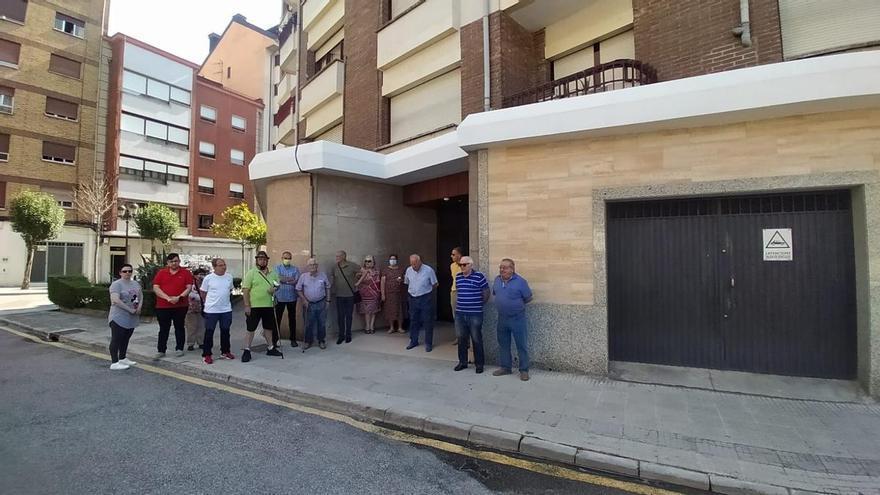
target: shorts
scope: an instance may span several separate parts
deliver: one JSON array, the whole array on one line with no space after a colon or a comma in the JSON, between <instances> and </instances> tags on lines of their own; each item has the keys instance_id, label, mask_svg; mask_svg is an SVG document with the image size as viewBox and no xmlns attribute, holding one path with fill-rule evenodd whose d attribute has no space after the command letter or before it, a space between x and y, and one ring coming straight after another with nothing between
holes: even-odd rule
<instances>
[{"instance_id":1,"label":"shorts","mask_svg":"<svg viewBox=\"0 0 880 495\"><path fill-rule=\"evenodd\" d=\"M246 317L246 330L249 332L254 332L257 328L258 324L262 321L262 328L265 330L276 330L274 307L261 307L259 308L251 308L250 315Z\"/></svg>"}]
</instances>

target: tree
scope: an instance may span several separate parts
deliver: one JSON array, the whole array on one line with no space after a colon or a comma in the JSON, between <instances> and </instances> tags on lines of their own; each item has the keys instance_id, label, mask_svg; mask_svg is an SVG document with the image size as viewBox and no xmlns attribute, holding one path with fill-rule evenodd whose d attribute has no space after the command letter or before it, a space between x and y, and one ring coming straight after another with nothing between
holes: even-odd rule
<instances>
[{"instance_id":1,"label":"tree","mask_svg":"<svg viewBox=\"0 0 880 495\"><path fill-rule=\"evenodd\" d=\"M13 230L21 235L26 245L27 255L25 270L21 286L22 291L29 288L34 256L37 246L60 235L65 222L65 213L53 196L45 193L33 191L25 191L11 200L10 209Z\"/></svg>"},{"instance_id":2,"label":"tree","mask_svg":"<svg viewBox=\"0 0 880 495\"><path fill-rule=\"evenodd\" d=\"M178 214L166 206L161 204L150 203L140 209L134 218L135 225L141 237L151 240L151 252L155 253L153 242L159 241L163 246L169 244L180 225Z\"/></svg>"},{"instance_id":3,"label":"tree","mask_svg":"<svg viewBox=\"0 0 880 495\"><path fill-rule=\"evenodd\" d=\"M251 210L246 201L226 208L221 215L222 220L212 226L212 230L215 234L239 241L242 252L242 268L246 267L245 252L245 246L257 247L266 243L267 227L264 221Z\"/></svg>"},{"instance_id":4,"label":"tree","mask_svg":"<svg viewBox=\"0 0 880 495\"><path fill-rule=\"evenodd\" d=\"M94 271L93 275L95 284L98 282L99 259L101 235L104 229L104 221L108 213L112 211L116 202L116 191L112 181L108 180L102 175L97 174L89 181L78 185L75 190L74 205L78 213L89 221L91 227L95 233Z\"/></svg>"}]
</instances>

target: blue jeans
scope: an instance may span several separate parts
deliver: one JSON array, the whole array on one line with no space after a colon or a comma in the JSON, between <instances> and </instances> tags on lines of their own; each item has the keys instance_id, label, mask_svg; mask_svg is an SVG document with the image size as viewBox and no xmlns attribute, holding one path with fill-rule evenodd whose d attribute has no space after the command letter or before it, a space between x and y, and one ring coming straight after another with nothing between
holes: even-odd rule
<instances>
[{"instance_id":1,"label":"blue jeans","mask_svg":"<svg viewBox=\"0 0 880 495\"><path fill-rule=\"evenodd\" d=\"M306 327L304 335L304 342L308 344L312 343L316 334L318 342L324 342L326 337L326 330L327 304L326 299L321 301L308 303L306 311Z\"/></svg>"},{"instance_id":2,"label":"blue jeans","mask_svg":"<svg viewBox=\"0 0 880 495\"><path fill-rule=\"evenodd\" d=\"M497 326L497 337L500 349L499 354L499 364L502 368L510 370L512 366L511 345L511 335L515 343L519 358L519 370L522 372L528 371L529 367L528 341L527 330L527 322L525 313L521 313L517 315L507 316L499 314Z\"/></svg>"},{"instance_id":3,"label":"blue jeans","mask_svg":"<svg viewBox=\"0 0 880 495\"><path fill-rule=\"evenodd\" d=\"M215 328L218 322L220 326L221 340L221 354L225 354L231 352L230 335L230 330L232 322L232 312L226 312L224 313L205 313L205 335L202 347L203 352L203 356L212 355L213 339Z\"/></svg>"},{"instance_id":4,"label":"blue jeans","mask_svg":"<svg viewBox=\"0 0 880 495\"><path fill-rule=\"evenodd\" d=\"M433 346L433 326L434 322L432 298L432 293L428 293L417 297L409 296L409 302L410 324L409 332L411 344L418 345L420 332L424 329L426 346Z\"/></svg>"},{"instance_id":5,"label":"blue jeans","mask_svg":"<svg viewBox=\"0 0 880 495\"><path fill-rule=\"evenodd\" d=\"M354 306L354 296L349 297L337 297L336 300L337 317L338 333L338 339L351 338L352 323Z\"/></svg>"},{"instance_id":6,"label":"blue jeans","mask_svg":"<svg viewBox=\"0 0 880 495\"><path fill-rule=\"evenodd\" d=\"M482 332L483 314L467 313L457 311L455 314L455 324L459 338L458 343L458 355L459 363L466 366L468 362L468 338L473 342L474 350L474 363L477 368L483 368L484 364L484 352Z\"/></svg>"}]
</instances>

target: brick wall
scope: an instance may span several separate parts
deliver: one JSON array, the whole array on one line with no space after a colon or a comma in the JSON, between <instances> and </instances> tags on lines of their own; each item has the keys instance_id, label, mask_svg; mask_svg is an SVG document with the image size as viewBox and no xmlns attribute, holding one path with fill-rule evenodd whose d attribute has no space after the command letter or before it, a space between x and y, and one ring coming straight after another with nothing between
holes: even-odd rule
<instances>
[{"instance_id":1,"label":"brick wall","mask_svg":"<svg viewBox=\"0 0 880 495\"><path fill-rule=\"evenodd\" d=\"M380 3L373 0L345 0L345 76L343 112L343 139L345 144L372 150L382 144L380 138L380 104L381 100L379 74L377 67L377 37L376 30L378 26Z\"/></svg>"},{"instance_id":2,"label":"brick wall","mask_svg":"<svg viewBox=\"0 0 880 495\"><path fill-rule=\"evenodd\" d=\"M660 80L669 80L782 61L782 49L777 0L750 0L752 47L744 47L739 38L732 34L731 30L740 25L739 2L732 0L703 0L699 2L683 2L676 0L633 0L634 18L634 41L636 58L655 67Z\"/></svg>"}]
</instances>

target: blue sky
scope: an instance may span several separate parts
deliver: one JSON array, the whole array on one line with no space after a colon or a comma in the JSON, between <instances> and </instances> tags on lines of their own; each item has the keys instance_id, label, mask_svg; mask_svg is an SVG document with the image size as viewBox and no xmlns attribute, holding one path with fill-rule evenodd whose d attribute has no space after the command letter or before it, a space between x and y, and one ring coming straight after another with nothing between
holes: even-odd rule
<instances>
[{"instance_id":1,"label":"blue sky","mask_svg":"<svg viewBox=\"0 0 880 495\"><path fill-rule=\"evenodd\" d=\"M208 52L208 34L212 32L222 33L233 15L239 13L247 17L248 22L264 29L276 25L280 20L282 0L111 0L108 34L112 35L119 32L129 35L198 64L202 63Z\"/></svg>"}]
</instances>

